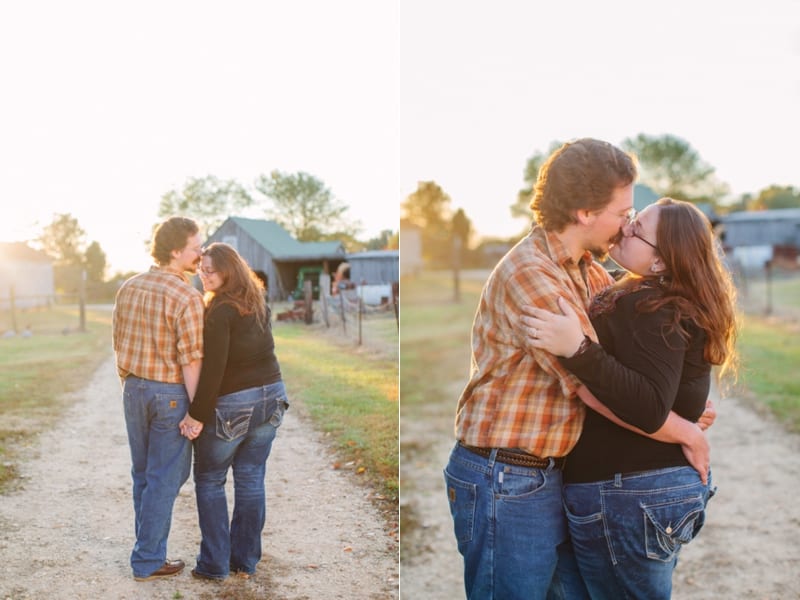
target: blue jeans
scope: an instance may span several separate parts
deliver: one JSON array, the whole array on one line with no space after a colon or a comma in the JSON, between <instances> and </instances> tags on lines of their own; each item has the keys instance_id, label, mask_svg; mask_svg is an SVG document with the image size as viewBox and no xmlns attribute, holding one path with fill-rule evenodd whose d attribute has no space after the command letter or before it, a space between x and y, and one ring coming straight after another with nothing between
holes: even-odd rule
<instances>
[{"instance_id":1,"label":"blue jeans","mask_svg":"<svg viewBox=\"0 0 800 600\"><path fill-rule=\"evenodd\" d=\"M562 480L561 471L552 467L541 469L508 465L495 460L495 450L487 459L456 444L444 472L446 487L458 548L464 559L464 579L467 598L471 600L556 599L580 600L588 597L575 564L569 541L561 494Z\"/></svg>"},{"instance_id":2,"label":"blue jeans","mask_svg":"<svg viewBox=\"0 0 800 600\"><path fill-rule=\"evenodd\" d=\"M570 532L576 557L582 576L593 599L637 598L651 600L670 599L673 573L681 547L696 536L704 524L706 503L715 492L710 477L706 487L692 467L673 467L624 475L618 473L613 480L565 485L564 496Z\"/></svg>"},{"instance_id":3,"label":"blue jeans","mask_svg":"<svg viewBox=\"0 0 800 600\"><path fill-rule=\"evenodd\" d=\"M224 579L231 571L252 574L261 556L261 534L265 523L266 511L265 480L267 459L288 403L284 383L278 382L225 395L218 398L214 423L206 423L195 443L194 477L199 521L202 538L195 571L209 577ZM234 483L234 506L232 518L229 522L225 484L228 471L232 466Z\"/></svg>"},{"instance_id":4,"label":"blue jeans","mask_svg":"<svg viewBox=\"0 0 800 600\"><path fill-rule=\"evenodd\" d=\"M170 529L173 506L180 488L188 479L191 463L191 443L179 432L179 423L187 413L189 402L184 384L160 383L128 375L123 386L123 399L126 425L131 454L136 541L130 559L134 577L147 577L164 564L167 553L167 540Z\"/></svg>"}]
</instances>

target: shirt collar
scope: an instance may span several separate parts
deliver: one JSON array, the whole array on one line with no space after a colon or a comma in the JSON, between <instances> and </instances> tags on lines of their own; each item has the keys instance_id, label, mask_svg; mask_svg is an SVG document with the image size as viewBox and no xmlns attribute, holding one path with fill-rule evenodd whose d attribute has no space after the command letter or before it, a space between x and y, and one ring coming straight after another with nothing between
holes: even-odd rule
<instances>
[{"instance_id":1,"label":"shirt collar","mask_svg":"<svg viewBox=\"0 0 800 600\"><path fill-rule=\"evenodd\" d=\"M167 265L162 266L154 265L150 267L150 272L157 272L166 274L176 276L183 280L186 283L190 285L191 281L186 272L180 271L171 267Z\"/></svg>"},{"instance_id":2,"label":"shirt collar","mask_svg":"<svg viewBox=\"0 0 800 600\"><path fill-rule=\"evenodd\" d=\"M557 264L564 266L571 264L575 264L566 247L555 233L544 230L539 224L533 224L530 234L534 242ZM585 266L591 264L593 260L592 254L587 249L577 263L579 267L581 263Z\"/></svg>"}]
</instances>

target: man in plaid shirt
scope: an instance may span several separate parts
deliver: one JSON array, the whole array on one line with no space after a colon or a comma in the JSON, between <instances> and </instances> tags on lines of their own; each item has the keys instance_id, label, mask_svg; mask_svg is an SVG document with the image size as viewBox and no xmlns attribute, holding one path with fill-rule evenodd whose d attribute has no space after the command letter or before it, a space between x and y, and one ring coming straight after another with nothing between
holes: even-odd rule
<instances>
[{"instance_id":1,"label":"man in plaid shirt","mask_svg":"<svg viewBox=\"0 0 800 600\"><path fill-rule=\"evenodd\" d=\"M179 425L186 414L197 387L203 354L203 321L204 307L201 293L191 285L187 273L195 273L201 260L202 242L197 224L188 218L172 217L158 226L153 237L151 254L157 264L148 271L135 276L125 282L118 292L113 312L112 335L118 373L122 381L125 417L131 453L136 542L130 557L134 578L141 581L175 575L183 569L184 561L167 561L166 550L173 506L180 488L188 479L193 449L188 438L183 436Z\"/></svg>"},{"instance_id":2,"label":"man in plaid shirt","mask_svg":"<svg viewBox=\"0 0 800 600\"><path fill-rule=\"evenodd\" d=\"M572 554L561 497L561 466L580 435L586 408L576 395L582 383L564 368L555 357L528 344L520 318L526 304L561 314L557 298L564 297L578 312L588 339L598 341L586 312L592 297L613 281L611 277L593 257L605 257L633 210L633 187L637 174L635 159L608 143L592 139L582 139L563 145L550 156L540 170L531 205L536 220L530 232L503 257L486 282L473 323L470 378L458 402L455 427L457 441L444 473L459 551L463 556L466 594L469 599L564 598L572 599L588 597Z\"/></svg>"}]
</instances>

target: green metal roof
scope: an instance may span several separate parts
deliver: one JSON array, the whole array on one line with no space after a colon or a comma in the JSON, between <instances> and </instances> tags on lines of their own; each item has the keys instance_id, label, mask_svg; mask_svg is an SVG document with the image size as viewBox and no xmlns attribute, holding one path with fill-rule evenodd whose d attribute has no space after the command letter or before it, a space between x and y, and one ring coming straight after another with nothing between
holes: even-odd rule
<instances>
[{"instance_id":1,"label":"green metal roof","mask_svg":"<svg viewBox=\"0 0 800 600\"><path fill-rule=\"evenodd\" d=\"M292 237L280 224L271 220L254 219L239 217L228 218L235 223L261 245L276 259L314 258L328 256L344 256L344 248L341 242L336 241L318 242L301 242Z\"/></svg>"}]
</instances>

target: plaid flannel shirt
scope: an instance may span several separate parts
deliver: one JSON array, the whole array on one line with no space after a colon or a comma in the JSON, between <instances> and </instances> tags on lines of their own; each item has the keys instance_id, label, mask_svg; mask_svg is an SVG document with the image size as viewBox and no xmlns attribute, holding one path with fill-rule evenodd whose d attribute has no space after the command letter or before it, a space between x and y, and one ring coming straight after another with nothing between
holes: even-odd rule
<instances>
[{"instance_id":1,"label":"plaid flannel shirt","mask_svg":"<svg viewBox=\"0 0 800 600\"><path fill-rule=\"evenodd\" d=\"M126 281L117 293L112 320L112 335L118 374L123 379L131 374L149 380L170 383L184 383L181 367L203 357L203 321L204 307L201 293L191 285L185 274L153 266L149 271L135 276Z\"/></svg>"},{"instance_id":2,"label":"plaid flannel shirt","mask_svg":"<svg viewBox=\"0 0 800 600\"><path fill-rule=\"evenodd\" d=\"M496 267L485 284L474 320L472 332L472 351L470 379L458 402L455 429L457 439L468 445L489 448L518 448L539 457L561 457L569 453L580 436L586 409L575 393L582 383L561 365L557 358L545 351L527 346L519 317L521 305L532 305L554 312L560 312L557 303L558 296L564 297L579 314L584 332L596 341L596 334L586 313L591 297L614 281L587 251L577 264L556 236L535 225L530 233L509 251Z\"/></svg>"}]
</instances>

